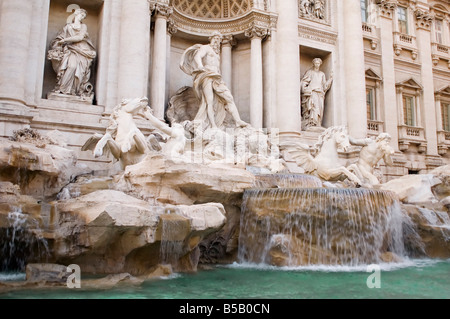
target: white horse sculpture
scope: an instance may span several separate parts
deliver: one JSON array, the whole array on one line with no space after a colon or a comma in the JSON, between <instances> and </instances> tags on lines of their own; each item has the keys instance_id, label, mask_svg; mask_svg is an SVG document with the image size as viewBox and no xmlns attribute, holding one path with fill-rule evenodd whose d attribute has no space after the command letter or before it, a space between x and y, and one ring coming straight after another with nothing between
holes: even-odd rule
<instances>
[{"instance_id":1,"label":"white horse sculpture","mask_svg":"<svg viewBox=\"0 0 450 319\"><path fill-rule=\"evenodd\" d=\"M329 127L320 137L314 148L315 157L312 156L309 146L298 142L286 142L281 144L281 149L289 153L299 166L304 169L306 174L314 175L326 181L335 181L347 178L360 186L363 185L361 181L356 175L352 173L345 167L339 164L338 149L341 148L346 152L350 146L349 137L345 126Z\"/></svg>"},{"instance_id":2,"label":"white horse sculpture","mask_svg":"<svg viewBox=\"0 0 450 319\"><path fill-rule=\"evenodd\" d=\"M181 125L177 125L172 128L155 117L153 115L148 105L148 99L144 97L131 100L123 100L122 103L115 108L110 118L110 122L105 135L95 134L84 144L81 151L93 150L95 158L100 157L109 151L118 160L121 162L122 168L131 165L139 163L148 152L152 149L156 151L163 150L164 154L171 155L184 152L184 148L186 141L184 134L184 130ZM167 143L162 148L154 134L146 138L137 126L134 120L137 115L149 121L156 129L169 136Z\"/></svg>"}]
</instances>

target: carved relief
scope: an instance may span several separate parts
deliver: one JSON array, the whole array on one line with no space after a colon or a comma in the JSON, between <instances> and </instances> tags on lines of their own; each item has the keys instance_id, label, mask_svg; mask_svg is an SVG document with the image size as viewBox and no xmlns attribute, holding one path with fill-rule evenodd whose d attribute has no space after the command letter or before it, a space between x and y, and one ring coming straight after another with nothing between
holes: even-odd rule
<instances>
[{"instance_id":1,"label":"carved relief","mask_svg":"<svg viewBox=\"0 0 450 319\"><path fill-rule=\"evenodd\" d=\"M304 18L315 21L328 23L328 16L327 11L328 1L324 0L299 0L299 17Z\"/></svg>"}]
</instances>

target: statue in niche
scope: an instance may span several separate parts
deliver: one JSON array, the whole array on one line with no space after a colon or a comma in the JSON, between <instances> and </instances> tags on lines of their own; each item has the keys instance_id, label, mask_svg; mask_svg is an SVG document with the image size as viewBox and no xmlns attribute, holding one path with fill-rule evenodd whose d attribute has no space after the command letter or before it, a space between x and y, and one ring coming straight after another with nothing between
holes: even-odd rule
<instances>
[{"instance_id":1,"label":"statue in niche","mask_svg":"<svg viewBox=\"0 0 450 319\"><path fill-rule=\"evenodd\" d=\"M356 163L349 166L348 169L358 177L362 181L367 184L374 186L381 184L378 179L374 174L374 169L382 158L387 166L392 166L393 164L392 156L394 153L394 149L390 146L391 136L387 133L381 133L375 140L370 138L360 140L356 140L352 138L349 138L351 145L362 146L359 159Z\"/></svg>"},{"instance_id":2,"label":"statue in niche","mask_svg":"<svg viewBox=\"0 0 450 319\"><path fill-rule=\"evenodd\" d=\"M91 68L93 61L96 57L96 50L90 39L86 25L81 22L86 18L87 14L86 10L82 9L77 9L73 15L73 20L68 20L66 25L58 35L51 43L50 49L48 53L48 59L52 61L53 68L57 75L57 84L49 98L56 95L66 95L79 97L81 100L93 102L93 85L89 82L91 74Z\"/></svg>"},{"instance_id":3,"label":"statue in niche","mask_svg":"<svg viewBox=\"0 0 450 319\"><path fill-rule=\"evenodd\" d=\"M302 125L305 130L312 127L322 127L325 97L327 92L331 87L333 80L332 75L328 81L324 72L320 71L320 68L323 62L320 58L313 59L313 68L307 71L301 81L302 105Z\"/></svg>"},{"instance_id":4,"label":"statue in niche","mask_svg":"<svg viewBox=\"0 0 450 319\"><path fill-rule=\"evenodd\" d=\"M186 141L184 127L180 124L175 124L171 127L155 117L148 105L148 99L144 97L131 100L124 99L113 111L110 117L109 124L104 135L99 134L95 134L82 146L82 151L93 150L95 158L99 157L109 152L118 160L120 161L123 169L127 166L139 163L149 151L162 151L164 155L171 158L175 158L179 156L184 152ZM134 117L140 117L148 120L153 127L168 136L165 140L159 133L153 134L146 138L136 125ZM166 142L162 147L158 140L158 137Z\"/></svg>"},{"instance_id":5,"label":"statue in niche","mask_svg":"<svg viewBox=\"0 0 450 319\"><path fill-rule=\"evenodd\" d=\"M228 112L235 122L237 127L245 127L249 125L241 119L233 97L229 89L223 80L220 71L220 52L222 37L219 33L215 33L210 39L210 43L206 45L197 44L187 49L182 56L180 67L185 73L193 77L193 88L196 96L200 102L200 106L193 122L202 122L204 129L209 128L222 128Z\"/></svg>"}]
</instances>

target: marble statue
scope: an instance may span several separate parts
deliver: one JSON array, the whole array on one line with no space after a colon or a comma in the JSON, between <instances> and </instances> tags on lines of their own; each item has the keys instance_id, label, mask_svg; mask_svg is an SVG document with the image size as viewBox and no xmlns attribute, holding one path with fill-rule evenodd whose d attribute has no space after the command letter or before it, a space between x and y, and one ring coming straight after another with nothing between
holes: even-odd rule
<instances>
[{"instance_id":1,"label":"marble statue","mask_svg":"<svg viewBox=\"0 0 450 319\"><path fill-rule=\"evenodd\" d=\"M280 145L282 151L287 152L298 163L296 164L304 169L306 174L314 175L326 181L335 181L343 179L348 179L360 186L364 183L354 174L345 167L339 164L338 149L340 148L347 152L350 146L349 137L345 126L338 127L329 127L324 133L319 136L319 140L314 147L314 156L312 155L308 145L295 141L285 142Z\"/></svg>"},{"instance_id":2,"label":"marble statue","mask_svg":"<svg viewBox=\"0 0 450 319\"><path fill-rule=\"evenodd\" d=\"M150 150L159 151L163 150L163 154L171 157L183 153L186 142L184 135L184 129L180 124L170 127L158 119L153 115L149 106L147 98L139 98L131 100L124 99L114 110L110 117L110 121L105 135L96 134L87 141L82 148L82 151L93 150L95 157L99 157L110 151L115 158L121 162L122 168L131 165L139 163ZM155 135L150 135L147 139L137 126L133 118L138 116L148 120L153 127L168 136L167 141L163 147L159 143Z\"/></svg>"},{"instance_id":3,"label":"marble statue","mask_svg":"<svg viewBox=\"0 0 450 319\"><path fill-rule=\"evenodd\" d=\"M77 9L73 16L73 20L69 19L67 24L52 42L48 55L48 59L52 61L53 68L57 75L57 84L52 93L57 94L75 96L92 101L93 97L93 85L89 82L91 74L91 68L93 61L96 57L96 50L90 39L86 25L81 22L86 18L87 14L86 10L82 9Z\"/></svg>"},{"instance_id":4,"label":"marble statue","mask_svg":"<svg viewBox=\"0 0 450 319\"><path fill-rule=\"evenodd\" d=\"M352 145L362 146L359 158L356 163L349 166L348 169L358 177L362 181L367 184L374 186L381 184L378 179L374 174L374 169L381 159L383 159L386 165L391 166L393 165L392 155L394 154L394 149L389 144L391 140L391 136L387 133L381 133L375 140L370 138L358 140L351 138L349 140Z\"/></svg>"},{"instance_id":5,"label":"marble statue","mask_svg":"<svg viewBox=\"0 0 450 319\"><path fill-rule=\"evenodd\" d=\"M197 97L200 101L200 106L194 120L204 122L204 128L211 128L222 127L228 112L233 118L237 127L244 127L250 125L241 119L232 94L223 80L220 71L220 49L222 38L221 34L215 33L210 39L210 43L206 45L197 44L187 49L184 53L181 60L180 67L185 73L193 77L193 87Z\"/></svg>"},{"instance_id":6,"label":"marble statue","mask_svg":"<svg viewBox=\"0 0 450 319\"><path fill-rule=\"evenodd\" d=\"M313 67L305 73L301 81L302 103L302 125L305 130L311 127L322 127L325 96L327 92L331 87L333 80L332 76L329 80L326 79L326 75L320 69L323 62L320 58L313 59Z\"/></svg>"}]
</instances>

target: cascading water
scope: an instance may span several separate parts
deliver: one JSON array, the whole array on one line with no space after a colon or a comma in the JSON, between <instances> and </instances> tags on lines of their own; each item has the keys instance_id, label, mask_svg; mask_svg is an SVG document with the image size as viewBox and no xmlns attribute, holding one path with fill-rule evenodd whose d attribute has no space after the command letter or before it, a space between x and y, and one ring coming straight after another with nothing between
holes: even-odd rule
<instances>
[{"instance_id":1,"label":"cascading water","mask_svg":"<svg viewBox=\"0 0 450 319\"><path fill-rule=\"evenodd\" d=\"M7 219L9 227L4 229L0 232L0 271L23 271L28 262L32 262L37 260L42 261L47 261L46 259L49 255L49 247L46 239L42 235L42 231L39 226L39 222L35 219L23 213L20 208L18 208L8 214Z\"/></svg>"},{"instance_id":2,"label":"cascading water","mask_svg":"<svg viewBox=\"0 0 450 319\"><path fill-rule=\"evenodd\" d=\"M174 215L167 214L160 217L162 230L161 233L160 258L162 264L169 264L175 267L177 266L179 258L182 256L184 247L184 234L186 233L185 226L183 222L176 218L170 218Z\"/></svg>"},{"instance_id":3,"label":"cascading water","mask_svg":"<svg viewBox=\"0 0 450 319\"><path fill-rule=\"evenodd\" d=\"M305 189L253 189L245 191L241 217L241 227L239 243L239 262L264 263L280 266L327 265L357 265L382 262L385 253L390 252L398 256L404 256L402 225L403 218L400 204L391 193L365 189L340 189L309 188Z\"/></svg>"}]
</instances>

